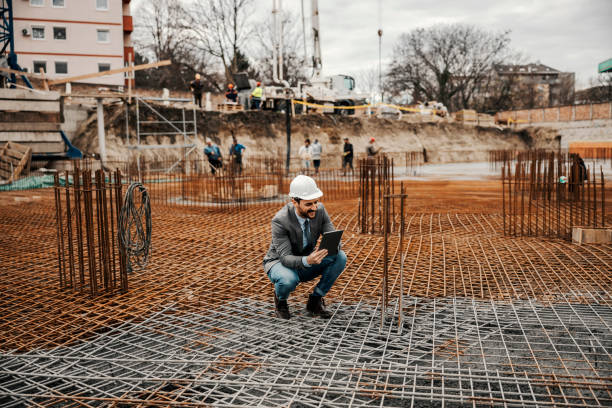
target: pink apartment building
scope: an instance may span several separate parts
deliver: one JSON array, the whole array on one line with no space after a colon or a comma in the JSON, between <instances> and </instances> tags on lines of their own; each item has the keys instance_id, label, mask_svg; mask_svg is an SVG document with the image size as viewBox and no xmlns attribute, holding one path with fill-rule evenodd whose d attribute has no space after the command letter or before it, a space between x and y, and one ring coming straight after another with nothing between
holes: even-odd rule
<instances>
[{"instance_id":1,"label":"pink apartment building","mask_svg":"<svg viewBox=\"0 0 612 408\"><path fill-rule=\"evenodd\" d=\"M134 51L130 39L133 28L132 18L130 14L130 0L13 0L15 48L20 66L31 72L39 72L40 66L44 69L48 78L62 78L120 68L129 60L129 53L133 59ZM81 82L108 85L125 85L124 74L111 75L88 79Z\"/></svg>"}]
</instances>

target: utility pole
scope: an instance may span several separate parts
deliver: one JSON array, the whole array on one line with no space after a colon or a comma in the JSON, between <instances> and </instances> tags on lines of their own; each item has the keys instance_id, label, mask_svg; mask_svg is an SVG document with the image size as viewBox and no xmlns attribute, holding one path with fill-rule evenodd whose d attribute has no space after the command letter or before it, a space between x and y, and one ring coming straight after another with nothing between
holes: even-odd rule
<instances>
[{"instance_id":1,"label":"utility pole","mask_svg":"<svg viewBox=\"0 0 612 408\"><path fill-rule=\"evenodd\" d=\"M382 26L382 0L378 0L378 24L379 28L377 32L379 40L379 53L378 57L379 61L378 68L378 81L380 96L380 102L383 102L382 74L382 37L383 33Z\"/></svg>"},{"instance_id":2,"label":"utility pole","mask_svg":"<svg viewBox=\"0 0 612 408\"><path fill-rule=\"evenodd\" d=\"M378 82L381 101L379 102L383 102L383 98L382 79L382 70L381 59L382 53L381 55L382 45L382 36L383 32L382 29L378 29L379 45L379 53L378 60L379 58L378 71Z\"/></svg>"},{"instance_id":3,"label":"utility pole","mask_svg":"<svg viewBox=\"0 0 612 408\"><path fill-rule=\"evenodd\" d=\"M286 129L286 174L289 175L290 166L291 144L291 112L292 100L293 96L290 88L285 88L285 97L286 95L285 104Z\"/></svg>"},{"instance_id":4,"label":"utility pole","mask_svg":"<svg viewBox=\"0 0 612 408\"><path fill-rule=\"evenodd\" d=\"M103 102L103 98L97 98L97 120L98 138L99 146L100 160L103 167L106 163L106 158L105 135L104 113Z\"/></svg>"}]
</instances>

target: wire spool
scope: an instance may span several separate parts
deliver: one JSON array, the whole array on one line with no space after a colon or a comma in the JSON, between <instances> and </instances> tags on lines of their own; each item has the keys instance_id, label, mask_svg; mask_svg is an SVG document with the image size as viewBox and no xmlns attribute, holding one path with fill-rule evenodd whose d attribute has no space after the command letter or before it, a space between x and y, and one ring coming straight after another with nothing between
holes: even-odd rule
<instances>
[{"instance_id":1,"label":"wire spool","mask_svg":"<svg viewBox=\"0 0 612 408\"><path fill-rule=\"evenodd\" d=\"M118 226L118 238L121 245L121 250L126 258L128 274L133 270L132 265L136 265L140 269L144 269L148 261L150 254L152 221L151 223L151 211L149 195L145 187L140 183L134 181L128 188L125 194L123 204L119 215Z\"/></svg>"}]
</instances>

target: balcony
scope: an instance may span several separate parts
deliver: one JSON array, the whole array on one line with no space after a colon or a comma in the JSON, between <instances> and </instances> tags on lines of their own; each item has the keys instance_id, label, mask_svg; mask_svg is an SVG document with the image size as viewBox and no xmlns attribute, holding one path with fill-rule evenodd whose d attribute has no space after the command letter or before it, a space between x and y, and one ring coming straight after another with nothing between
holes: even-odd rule
<instances>
[{"instance_id":1,"label":"balcony","mask_svg":"<svg viewBox=\"0 0 612 408\"><path fill-rule=\"evenodd\" d=\"M129 33L133 32L133 20L132 16L126 15L124 15L123 18L123 29L124 33Z\"/></svg>"}]
</instances>

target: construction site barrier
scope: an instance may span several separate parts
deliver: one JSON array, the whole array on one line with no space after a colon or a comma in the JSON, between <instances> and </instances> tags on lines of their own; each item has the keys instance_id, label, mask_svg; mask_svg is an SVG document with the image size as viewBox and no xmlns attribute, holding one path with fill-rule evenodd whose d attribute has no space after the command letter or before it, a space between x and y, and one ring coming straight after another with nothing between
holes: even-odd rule
<instances>
[{"instance_id":1,"label":"construction site barrier","mask_svg":"<svg viewBox=\"0 0 612 408\"><path fill-rule=\"evenodd\" d=\"M539 151L526 151L517 153L513 161L506 161L501 169L502 195L502 208L504 224L504 234L508 236L541 236L554 237L571 240L573 226L596 227L606 226L605 185L603 170L584 166L576 155L566 153Z\"/></svg>"},{"instance_id":2,"label":"construction site barrier","mask_svg":"<svg viewBox=\"0 0 612 408\"><path fill-rule=\"evenodd\" d=\"M292 103L316 108L339 109L363 109L372 108L387 107L407 112L422 113L426 113L434 115L438 113L438 112L446 114L447 113L441 110L431 109L423 109L403 107L403 106L385 103L367 104L358 105L352 106L333 106L320 104L298 100L293 99Z\"/></svg>"},{"instance_id":3,"label":"construction site barrier","mask_svg":"<svg viewBox=\"0 0 612 408\"><path fill-rule=\"evenodd\" d=\"M496 122L519 123L539 123L562 122L569 122L593 120L607 120L612 119L612 103L608 103L573 105L517 110L498 112L495 116Z\"/></svg>"}]
</instances>

